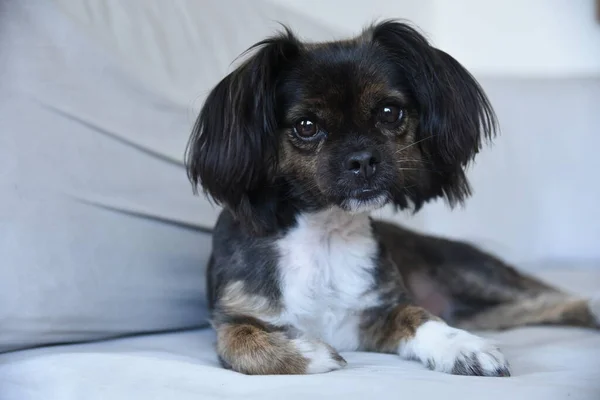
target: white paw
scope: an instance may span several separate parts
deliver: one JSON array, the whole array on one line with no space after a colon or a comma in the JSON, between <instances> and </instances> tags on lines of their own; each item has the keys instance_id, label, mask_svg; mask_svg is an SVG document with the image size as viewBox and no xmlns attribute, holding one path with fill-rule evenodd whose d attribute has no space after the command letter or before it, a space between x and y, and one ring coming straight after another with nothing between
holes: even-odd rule
<instances>
[{"instance_id":1,"label":"white paw","mask_svg":"<svg viewBox=\"0 0 600 400\"><path fill-rule=\"evenodd\" d=\"M504 356L494 344L482 338L460 329L453 328L442 322L436 321L429 321L419 327L413 337L400 345L399 354L404 357L419 360L432 370L460 375L495 376L510 376L508 363Z\"/></svg>"},{"instance_id":2,"label":"white paw","mask_svg":"<svg viewBox=\"0 0 600 400\"><path fill-rule=\"evenodd\" d=\"M292 341L297 349L308 361L306 373L310 374L327 372L343 368L347 363L333 348L325 343L320 341L302 338L298 338L292 340Z\"/></svg>"},{"instance_id":3,"label":"white paw","mask_svg":"<svg viewBox=\"0 0 600 400\"><path fill-rule=\"evenodd\" d=\"M595 320L597 327L600 328L600 294L597 294L590 299L588 307Z\"/></svg>"}]
</instances>

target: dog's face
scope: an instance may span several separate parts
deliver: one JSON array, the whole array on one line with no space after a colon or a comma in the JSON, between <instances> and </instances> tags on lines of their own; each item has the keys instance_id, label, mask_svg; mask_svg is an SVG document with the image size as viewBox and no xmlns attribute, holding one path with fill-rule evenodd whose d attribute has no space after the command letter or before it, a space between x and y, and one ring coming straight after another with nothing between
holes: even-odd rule
<instances>
[{"instance_id":1,"label":"dog's face","mask_svg":"<svg viewBox=\"0 0 600 400\"><path fill-rule=\"evenodd\" d=\"M251 230L258 233L274 229L286 201L295 210L312 210L335 205L351 212L366 211L391 203L402 209L412 205L417 209L430 199L443 196L452 204L462 201L470 192L463 169L479 149L482 137L491 137L495 124L493 112L479 85L460 64L448 55L430 46L423 37L407 25L395 22L385 22L372 27L356 38L346 41L312 44L302 43L289 32L257 44L254 55L217 85L208 97L196 124L187 154L188 172L193 182L201 185L217 202L225 205Z\"/></svg>"},{"instance_id":2,"label":"dog's face","mask_svg":"<svg viewBox=\"0 0 600 400\"><path fill-rule=\"evenodd\" d=\"M293 66L283 77L278 95L280 130L279 172L291 178L304 194L317 204L333 204L352 212L377 208L395 200L400 202L415 184L429 178L428 162L417 144L418 112L400 73L394 67L394 62L387 57L387 51L376 46L362 45L358 41L310 46L296 61Z\"/></svg>"}]
</instances>

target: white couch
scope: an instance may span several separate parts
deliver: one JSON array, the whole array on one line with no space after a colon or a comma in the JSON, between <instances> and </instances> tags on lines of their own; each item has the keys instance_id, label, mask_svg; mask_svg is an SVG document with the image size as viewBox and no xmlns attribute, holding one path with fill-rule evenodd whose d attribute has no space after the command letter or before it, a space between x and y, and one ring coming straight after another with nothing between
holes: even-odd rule
<instances>
[{"instance_id":1,"label":"white couch","mask_svg":"<svg viewBox=\"0 0 600 400\"><path fill-rule=\"evenodd\" d=\"M263 1L128 0L17 0L0 2L0 292L0 400L272 398L352 398L571 399L600 400L600 333L581 329L534 327L484 335L496 338L512 363L513 378L458 377L428 371L418 364L387 355L360 353L344 354L350 365L343 370L316 376L249 377L219 368L213 348L214 336L208 327L203 270L210 247L210 230L217 212L207 201L193 196L182 165L182 154L194 117L208 89L228 70L234 57L255 41L277 29L276 20L290 23L303 37L317 39L339 37L325 26ZM549 93L558 94L552 103L584 112L580 104L600 103L600 79L528 82L501 78L482 80L511 135L537 127L521 119L511 119L515 97L527 99L532 120L548 115L543 103ZM570 290L591 295L600 288L600 263L556 262L531 271ZM578 129L598 129L599 114L591 112ZM497 158L490 162L497 173L502 165Z\"/></svg>"}]
</instances>

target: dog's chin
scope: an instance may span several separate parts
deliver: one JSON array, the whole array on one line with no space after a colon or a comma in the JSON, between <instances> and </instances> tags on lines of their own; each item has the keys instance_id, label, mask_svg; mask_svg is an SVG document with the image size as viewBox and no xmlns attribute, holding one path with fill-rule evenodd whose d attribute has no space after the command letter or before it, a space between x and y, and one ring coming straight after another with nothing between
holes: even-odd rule
<instances>
[{"instance_id":1,"label":"dog's chin","mask_svg":"<svg viewBox=\"0 0 600 400\"><path fill-rule=\"evenodd\" d=\"M362 191L362 192L344 199L341 204L341 208L350 213L355 214L370 212L381 208L388 204L390 200L390 196L387 192L379 191Z\"/></svg>"}]
</instances>

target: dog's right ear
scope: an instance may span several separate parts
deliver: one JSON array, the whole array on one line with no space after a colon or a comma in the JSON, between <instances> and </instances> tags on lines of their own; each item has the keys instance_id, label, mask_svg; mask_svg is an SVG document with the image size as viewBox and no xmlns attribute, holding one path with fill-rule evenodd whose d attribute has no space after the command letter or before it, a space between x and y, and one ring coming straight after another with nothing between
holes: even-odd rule
<instances>
[{"instance_id":1,"label":"dog's right ear","mask_svg":"<svg viewBox=\"0 0 600 400\"><path fill-rule=\"evenodd\" d=\"M286 27L285 32L277 36L261 41L250 48L247 52L253 51L253 55L234 71L224 78L208 95L194 127L186 151L186 164L188 176L196 191L199 185L215 202L228 208L245 227L255 233L267 233L276 223L276 208L268 203L266 193L272 185L277 168L279 140L277 134L276 107L276 89L280 73L300 52L300 43Z\"/></svg>"}]
</instances>

